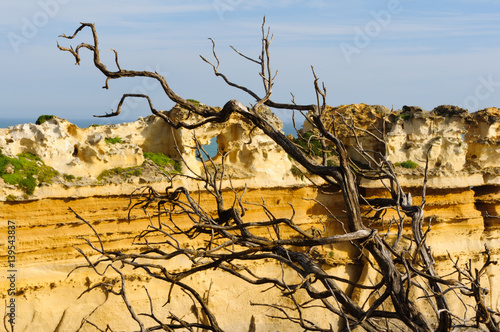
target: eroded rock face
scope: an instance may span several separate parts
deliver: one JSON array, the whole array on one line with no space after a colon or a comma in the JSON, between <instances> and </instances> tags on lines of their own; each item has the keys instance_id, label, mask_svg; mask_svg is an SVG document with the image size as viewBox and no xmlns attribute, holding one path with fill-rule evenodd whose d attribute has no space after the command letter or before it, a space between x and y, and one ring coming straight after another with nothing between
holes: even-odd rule
<instances>
[{"instance_id":1,"label":"eroded rock face","mask_svg":"<svg viewBox=\"0 0 500 332\"><path fill-rule=\"evenodd\" d=\"M175 132L175 137L183 158L193 171L199 174L202 170L202 166L196 157L197 153L193 133L200 144L207 145L215 139L211 144L217 144L218 152L214 159L215 163L221 163L222 155L227 155L226 166L227 174L231 174L233 178L247 179L254 183L278 183L285 180L293 181L290 171L292 165L285 152L259 129L254 127L249 121L236 114L232 114L227 122L208 124L194 130L180 129ZM280 130L283 126L281 120L274 115L267 107L261 107L260 111L266 114L269 120ZM185 121L188 115L186 110L175 107L171 111L176 118ZM194 115L190 115L191 120L198 120Z\"/></svg>"},{"instance_id":2,"label":"eroded rock face","mask_svg":"<svg viewBox=\"0 0 500 332\"><path fill-rule=\"evenodd\" d=\"M378 131L383 132L391 128L391 122L387 120L392 111L386 107L378 105L353 104L351 105L343 105L336 107L329 107L323 118L326 128L335 133L345 144L350 157L362 163L366 163L366 160L358 153L357 148L359 143L366 151L375 151L380 152L385 156L385 144L379 140L376 139L366 131L375 132L376 136ZM303 129L306 132L312 130L311 124L305 121ZM359 129L355 137L352 130L346 125L352 125Z\"/></svg>"},{"instance_id":3,"label":"eroded rock face","mask_svg":"<svg viewBox=\"0 0 500 332\"><path fill-rule=\"evenodd\" d=\"M153 116L141 118L134 122L114 125L91 126L87 128L79 128L66 120L55 117L40 125L30 124L17 125L6 129L0 129L0 147L5 155L13 156L29 152L40 157L43 162L61 173L84 177L96 177L105 170L120 167L124 168L141 165L144 161L143 152L162 153L178 161L184 160L189 167L183 169L185 173L193 172L200 174L204 168L197 157L195 138L203 145L208 145L215 137L219 152L214 161L220 162L221 154L228 154L227 166L234 178L246 178L265 181L282 181L291 177L290 172L291 164L283 150L279 147L258 129L254 129L246 120L237 115L233 115L226 124L208 124L193 131L185 129L173 129L160 118ZM189 116L186 110L175 107L169 112L175 119L185 121ZM282 122L265 107L261 112L267 112L272 121L281 129ZM192 114L190 120L196 120ZM118 138L120 142L111 141Z\"/></svg>"},{"instance_id":4,"label":"eroded rock face","mask_svg":"<svg viewBox=\"0 0 500 332\"><path fill-rule=\"evenodd\" d=\"M66 120L55 117L39 125L31 124L18 125L5 129L1 129L0 140L0 146L4 154L14 156L23 153L31 153L39 156L45 164L52 167L61 173L71 174L75 176L88 176L97 177L103 170L117 167L128 167L140 164L145 160L140 147L125 136L121 144L107 144L104 138L113 138L118 136L113 131L113 125L84 128L79 128Z\"/></svg>"},{"instance_id":5,"label":"eroded rock face","mask_svg":"<svg viewBox=\"0 0 500 332\"><path fill-rule=\"evenodd\" d=\"M492 107L494 108L487 108L471 115L471 121L466 136L469 147L467 154L467 159L478 167L483 168L494 168L500 166L500 109Z\"/></svg>"},{"instance_id":6,"label":"eroded rock face","mask_svg":"<svg viewBox=\"0 0 500 332\"><path fill-rule=\"evenodd\" d=\"M467 129L466 125L469 118L467 111L453 106L440 106L429 112L413 107L405 107L399 112L390 117L393 126L387 133L387 150L386 155L388 160L394 163L400 163L410 160L424 167L428 153L429 161L429 167L443 169L447 171L461 171L466 164L467 144L464 139Z\"/></svg>"},{"instance_id":7,"label":"eroded rock face","mask_svg":"<svg viewBox=\"0 0 500 332\"><path fill-rule=\"evenodd\" d=\"M376 105L354 104L330 108L323 117L331 129L334 121L337 135L345 142L352 158L362 163L367 163L366 159L360 156L356 150L358 144L366 150L374 151L381 154L394 164L398 164L408 161L413 162L423 168L426 162L427 154L429 158L429 170L437 175L456 172L468 172L472 177L474 172L481 172L485 174L497 173L496 168L500 167L500 110L496 108L488 108L472 114L467 111L456 106L445 105L439 106L431 111L427 111L415 106L404 106L402 110L392 111L382 106ZM354 126L359 129L356 136L347 128L346 124ZM305 125L303 131L311 130L310 125ZM373 135L367 134L369 130Z\"/></svg>"}]
</instances>

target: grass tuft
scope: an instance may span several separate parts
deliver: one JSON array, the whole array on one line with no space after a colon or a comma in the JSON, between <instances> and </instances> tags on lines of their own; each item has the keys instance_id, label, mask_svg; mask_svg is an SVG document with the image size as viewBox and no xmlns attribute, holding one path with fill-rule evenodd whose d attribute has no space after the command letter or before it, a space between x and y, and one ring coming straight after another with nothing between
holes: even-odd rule
<instances>
[{"instance_id":1,"label":"grass tuft","mask_svg":"<svg viewBox=\"0 0 500 332\"><path fill-rule=\"evenodd\" d=\"M130 167L124 168L120 167L116 167L108 170L104 170L101 174L98 175L97 180L101 181L105 178L113 177L114 176L119 175L122 179L126 179L132 177L140 176L142 174L142 170L138 167Z\"/></svg>"},{"instance_id":2,"label":"grass tuft","mask_svg":"<svg viewBox=\"0 0 500 332\"><path fill-rule=\"evenodd\" d=\"M112 138L105 138L106 145L107 144L122 144L122 138L120 137L114 137Z\"/></svg>"},{"instance_id":3,"label":"grass tuft","mask_svg":"<svg viewBox=\"0 0 500 332\"><path fill-rule=\"evenodd\" d=\"M181 166L179 162L170 158L162 153L161 153L144 152L144 158L151 160L154 163L160 167L164 168L168 171L172 173L180 173L181 171Z\"/></svg>"},{"instance_id":4,"label":"grass tuft","mask_svg":"<svg viewBox=\"0 0 500 332\"><path fill-rule=\"evenodd\" d=\"M395 163L395 166L399 166L404 168L413 169L417 168L419 165L416 163L410 160L405 161L400 163Z\"/></svg>"}]
</instances>

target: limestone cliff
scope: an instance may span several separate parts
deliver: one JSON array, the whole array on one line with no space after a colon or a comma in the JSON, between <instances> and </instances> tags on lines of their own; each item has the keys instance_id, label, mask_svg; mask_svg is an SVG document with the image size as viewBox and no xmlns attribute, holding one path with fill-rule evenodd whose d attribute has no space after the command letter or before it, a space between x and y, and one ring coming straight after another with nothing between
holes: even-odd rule
<instances>
[{"instance_id":1,"label":"limestone cliff","mask_svg":"<svg viewBox=\"0 0 500 332\"><path fill-rule=\"evenodd\" d=\"M145 165L144 152L160 152L178 161L185 159L193 172L201 172L201 164L196 158L194 136L187 130L172 130L158 117L146 117L132 123L80 128L63 119L55 118L40 125L26 124L0 130L0 147L3 154L13 157L26 152L39 156L42 162L58 171L61 175L51 183L36 188L34 194L27 196L15 185L0 184L0 232L2 277L0 287L7 290L6 269L7 219L16 223L17 311L16 330L49 331L76 331L82 319L98 307L92 317L101 327L111 321L115 330L131 330L134 321L122 314L123 308L117 299L111 297L107 301L102 293L89 293L77 298L88 286L111 277L101 277L88 270L78 270L67 277L69 271L83 262L75 246L90 252L80 237L92 237L92 231L67 210L69 206L94 225L108 249L128 250L135 236L150 223L143 213L134 212L129 220L127 214L128 196L138 185L149 184L162 191L168 183L153 167L147 172L117 181L99 181L95 178L105 170ZM418 205L426 153L430 149L430 174L426 210L426 221L431 229L428 241L435 254L438 273L445 274L450 270L449 256L479 263L484 243L491 247L495 259L499 258L500 226L495 216L500 216L500 128L500 111L494 107L472 114L456 107L442 106L428 112L416 107L406 107L394 112L385 107L360 104L331 108L332 112L342 115L344 121L365 129L376 129L386 140L385 144L367 134L359 134L358 141L366 148L381 153L396 166L405 190L411 191ZM228 153L228 172L235 174L234 187L250 186L245 200L254 203L264 202L276 217L289 216L293 213L289 203L295 207L296 219L305 229L321 227L320 220L333 235L340 227L326 211L325 206L336 216L342 215L342 195L321 193L291 173L292 164L285 153L259 131L253 129L241 118L233 117L228 124L210 125L196 131L196 138L203 144L208 144L215 136L220 153ZM265 298L278 294L251 291L251 287L226 275L216 273L192 279L191 283L210 293L210 305L219 315L223 328L233 331L247 331L252 313L256 314L257 330L297 330L296 326L265 318L269 310L251 306L249 302L264 302ZM146 296L141 286L146 285L161 312L178 311L193 304L182 294L174 290L171 303L161 310L169 291L139 272L134 271L129 275L133 305L147 307ZM319 249L316 254L324 257L325 267L329 273L355 280L367 278L362 265L342 245ZM500 309L500 272L495 265L487 271L492 308ZM361 183L363 193L368 197L381 195L382 191L380 183L366 181ZM254 267L260 274L279 274L280 267L265 263ZM266 216L261 208L255 205L247 211L247 218L258 220ZM338 122L337 130L342 139L354 146L355 138ZM198 200L209 209L214 206L213 198L202 191ZM181 108L170 110L180 118L188 116ZM416 168L405 168L407 160L416 163ZM183 185L197 191L196 185L183 181ZM75 175L75 180L66 180L62 174ZM113 138L120 138L121 143L110 143ZM187 263L179 259L178 266ZM238 306L234 307L234 299L238 299ZM328 322L329 317L317 318ZM8 298L2 291L1 298Z\"/></svg>"},{"instance_id":2,"label":"limestone cliff","mask_svg":"<svg viewBox=\"0 0 500 332\"><path fill-rule=\"evenodd\" d=\"M299 183L290 171L292 164L284 152L258 129L253 130L248 121L234 114L226 124L208 124L193 131L184 129L174 129L165 123L161 118L153 116L141 118L134 122L117 125L93 125L87 128L79 128L66 120L55 117L39 125L31 124L22 124L0 130L0 148L2 153L9 157L29 153L39 157L40 161L53 168L60 176L51 180L52 186L43 185L34 192L30 199L49 197L82 196L101 194L123 193L124 188L113 189L117 186L102 186L108 182L102 176L110 173L102 173L113 169L143 166L145 161L144 152L161 153L172 158L182 165L184 174L192 172L199 174L204 171L197 155L196 140L202 145L209 145L212 139L216 139L216 147L211 149L218 152L213 161L220 163L221 155L227 155L227 170L237 182L239 178L251 186L280 186ZM160 183L165 179L149 169L141 169L140 174L130 177L115 178L114 184L128 184ZM9 196L22 199L23 195L17 187L3 184L0 188L0 201ZM175 107L169 113L179 120L183 120L190 115L183 109ZM278 128L283 127L281 121L277 117L274 120ZM263 108L263 112L269 112L269 117L273 116L268 109ZM92 194L87 190L91 187Z\"/></svg>"},{"instance_id":3,"label":"limestone cliff","mask_svg":"<svg viewBox=\"0 0 500 332\"><path fill-rule=\"evenodd\" d=\"M495 184L500 167L500 141L499 136L500 110L496 108L489 108L470 114L465 110L455 106L441 105L429 112L415 106L405 106L400 110L394 111L380 105L353 104L330 108L324 115L324 120L348 146L351 157L361 163L369 162L357 153L356 147L359 143L364 149L379 153L395 165L402 174L401 182L409 186L419 186L427 158L429 152L429 169L431 186L438 188L445 186L451 188ZM353 125L360 130L355 137L347 125ZM310 125L306 122L303 131L311 130ZM363 183L367 186L379 186L379 184Z\"/></svg>"}]
</instances>

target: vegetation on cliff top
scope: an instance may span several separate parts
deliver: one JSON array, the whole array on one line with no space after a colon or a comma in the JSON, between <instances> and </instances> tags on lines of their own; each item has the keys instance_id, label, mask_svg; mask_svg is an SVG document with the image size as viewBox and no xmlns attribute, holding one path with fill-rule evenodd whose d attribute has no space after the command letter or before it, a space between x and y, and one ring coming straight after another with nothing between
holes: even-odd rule
<instances>
[{"instance_id":1,"label":"vegetation on cliff top","mask_svg":"<svg viewBox=\"0 0 500 332\"><path fill-rule=\"evenodd\" d=\"M54 115L41 115L41 117L40 115L36 121L36 125L40 125L48 120L49 120L55 117Z\"/></svg>"}]
</instances>

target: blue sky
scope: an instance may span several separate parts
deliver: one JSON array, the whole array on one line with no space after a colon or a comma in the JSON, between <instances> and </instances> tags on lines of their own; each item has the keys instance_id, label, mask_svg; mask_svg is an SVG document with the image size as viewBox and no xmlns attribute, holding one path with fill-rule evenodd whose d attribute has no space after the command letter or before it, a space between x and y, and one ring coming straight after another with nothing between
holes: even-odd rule
<instances>
[{"instance_id":1,"label":"blue sky","mask_svg":"<svg viewBox=\"0 0 500 332\"><path fill-rule=\"evenodd\" d=\"M253 102L247 96L225 85L198 56L211 56L210 36L216 41L222 71L232 79L262 94L257 66L247 62L232 51L230 44L249 56L257 57L260 51L260 27L264 14L274 36L271 52L273 70L279 70L272 98L277 101L290 101L290 92L296 96L296 102L308 104L315 102L310 65L327 87L329 105L357 103L378 104L399 109L404 105L416 105L428 110L443 104L459 105L472 111L500 104L500 1L477 0L431 1L407 0L340 0L336 1L304 0L251 1L247 0L168 1L152 0L137 1L55 0L0 0L0 65L2 77L0 83L0 113L3 118L26 118L35 120L39 114L52 114L69 119L91 119L93 114L102 114L114 108L122 93L145 92L150 94L157 109L170 109L173 105L153 82L141 78L112 81L109 90L102 89L104 78L93 66L89 52L84 52L81 66L75 66L71 54L57 50L56 41L68 47L69 42L57 37L61 34L72 34L82 21L95 23L99 34L103 59L113 69L113 54L105 51L111 48L117 49L122 69L156 70L165 76L173 89L184 98L193 98L210 105L223 105L227 100L235 98L245 103ZM129 103L120 118L113 122L133 121L140 116L150 115L146 105L139 101ZM91 41L89 32L85 31L72 44ZM278 113L284 119L288 114Z\"/></svg>"}]
</instances>

